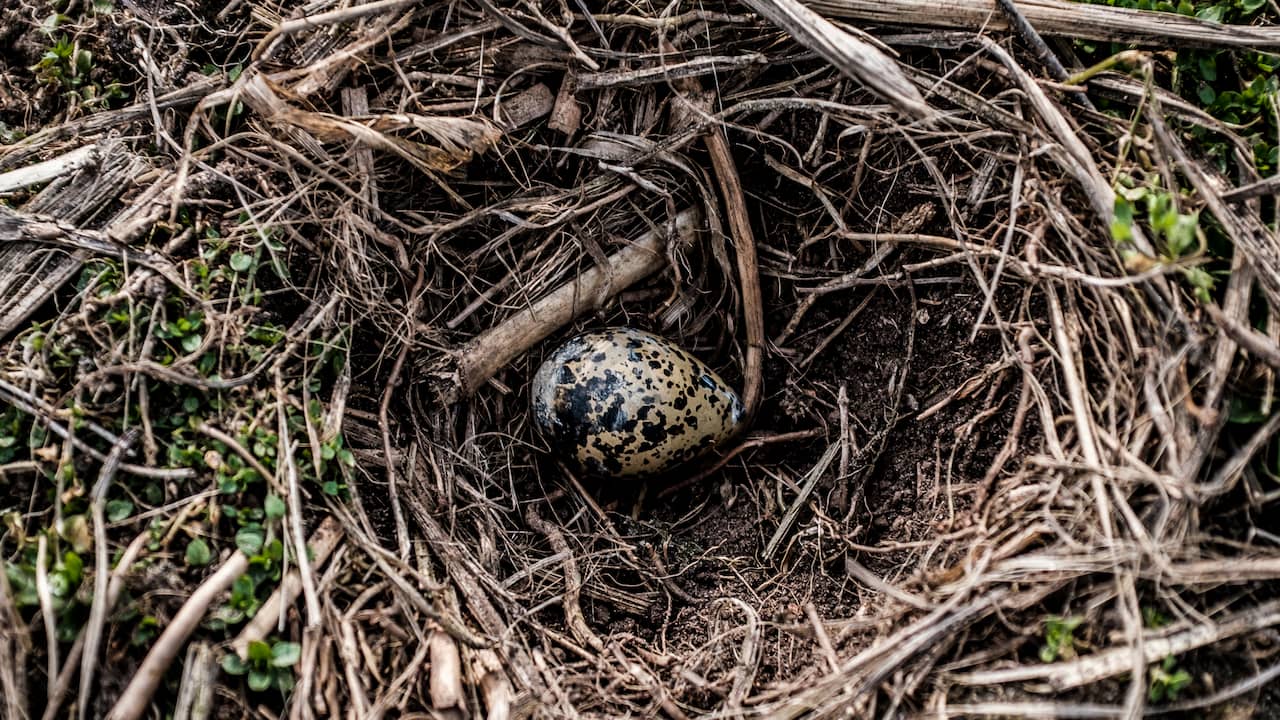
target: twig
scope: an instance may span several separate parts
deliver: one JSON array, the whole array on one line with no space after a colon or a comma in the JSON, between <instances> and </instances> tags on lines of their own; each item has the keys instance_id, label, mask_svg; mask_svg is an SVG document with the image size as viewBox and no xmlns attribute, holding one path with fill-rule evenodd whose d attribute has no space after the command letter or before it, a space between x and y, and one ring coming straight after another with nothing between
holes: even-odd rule
<instances>
[{"instance_id":1,"label":"twig","mask_svg":"<svg viewBox=\"0 0 1280 720\"><path fill-rule=\"evenodd\" d=\"M806 474L802 480L800 490L780 522L764 549L763 556L766 560L771 559L778 547L789 532L800 511L804 506L818 481L827 471L842 446L840 442L830 444L823 454Z\"/></svg>"},{"instance_id":2,"label":"twig","mask_svg":"<svg viewBox=\"0 0 1280 720\"><path fill-rule=\"evenodd\" d=\"M0 205L0 243L15 242L29 242L76 250L86 250L93 253L121 259L128 264L150 268L170 282L195 302L204 305L206 300L187 286L174 264L159 254L121 244L106 234L98 231L78 229L57 221L44 218L35 218Z\"/></svg>"},{"instance_id":3,"label":"twig","mask_svg":"<svg viewBox=\"0 0 1280 720\"><path fill-rule=\"evenodd\" d=\"M1122 646L1097 652L1073 661L1025 666L952 675L955 681L968 685L988 685L1035 680L1045 681L1057 691L1087 685L1124 673L1132 667L1133 648ZM1160 637L1151 632L1142 641L1142 652L1146 663L1158 662L1168 656L1181 654L1232 637L1280 624L1280 601L1272 600L1234 614L1216 622L1206 622L1179 632Z\"/></svg>"},{"instance_id":4,"label":"twig","mask_svg":"<svg viewBox=\"0 0 1280 720\"><path fill-rule=\"evenodd\" d=\"M814 635L830 670L838 673L839 663L829 635L817 610L813 603L807 603L805 607L806 614L813 629Z\"/></svg>"},{"instance_id":5,"label":"twig","mask_svg":"<svg viewBox=\"0 0 1280 720\"><path fill-rule=\"evenodd\" d=\"M220 568L193 592L149 651L128 685L106 716L107 720L136 720L144 714L160 682L190 635L198 626L211 603L248 569L248 557L237 549Z\"/></svg>"},{"instance_id":6,"label":"twig","mask_svg":"<svg viewBox=\"0 0 1280 720\"><path fill-rule=\"evenodd\" d=\"M1244 202L1251 199L1280 193L1280 175L1273 175L1222 193L1222 199L1227 202L1232 203Z\"/></svg>"},{"instance_id":7,"label":"twig","mask_svg":"<svg viewBox=\"0 0 1280 720\"><path fill-rule=\"evenodd\" d=\"M1272 415L1263 425L1253 432L1248 441L1226 462L1220 466L1210 481L1194 488L1195 496L1200 499L1207 499L1229 491L1257 454L1263 450L1280 429L1280 411Z\"/></svg>"},{"instance_id":8,"label":"twig","mask_svg":"<svg viewBox=\"0 0 1280 720\"><path fill-rule=\"evenodd\" d=\"M90 507L93 525L95 557L94 592L86 632L85 650L81 657L78 709L78 717L83 720L87 715L91 706L90 698L102 635L108 611L109 552L106 530L105 509L106 494L118 470L122 458L136 440L139 431L135 428L125 432L113 446L102 465L97 479L90 493Z\"/></svg>"},{"instance_id":9,"label":"twig","mask_svg":"<svg viewBox=\"0 0 1280 720\"><path fill-rule=\"evenodd\" d=\"M1076 3L1065 0L1018 0L1018 9L1040 33L1074 39L1153 45L1160 47L1215 47L1263 50L1280 47L1280 28L1222 24L1170 13ZM973 31L1006 29L993 0L809 0L809 5L832 16L875 23L910 27L959 28Z\"/></svg>"},{"instance_id":10,"label":"twig","mask_svg":"<svg viewBox=\"0 0 1280 720\"><path fill-rule=\"evenodd\" d=\"M463 687L463 678L461 670L461 660L457 645L448 634L434 630L427 641L430 655L430 674L428 690L432 706L437 712L460 711L465 713L466 703L466 694Z\"/></svg>"},{"instance_id":11,"label":"twig","mask_svg":"<svg viewBox=\"0 0 1280 720\"><path fill-rule=\"evenodd\" d=\"M67 440L78 450L87 454L95 460L102 462L107 461L107 455L98 450L71 432L62 424L53 419L55 411L45 402L0 379L0 398L37 419L54 434ZM185 479L197 475L192 468L151 468L146 466L123 462L118 465L120 471L140 477L168 480ZM119 437L103 429L95 423L86 421L85 426L113 444L119 442Z\"/></svg>"},{"instance_id":12,"label":"twig","mask_svg":"<svg viewBox=\"0 0 1280 720\"><path fill-rule=\"evenodd\" d=\"M1067 70L1036 29L1012 0L997 0L997 4L1008 20L1011 26L1031 49L1053 79L1059 82L1067 82L1069 77ZM1094 106L1087 96L1079 93L1066 93L1067 101L1075 103L1089 110L1095 110Z\"/></svg>"},{"instance_id":13,"label":"twig","mask_svg":"<svg viewBox=\"0 0 1280 720\"><path fill-rule=\"evenodd\" d=\"M264 482L275 483L277 477L265 467L257 457L232 436L206 422L202 422L196 427L197 431L216 441L221 442L237 454L257 472Z\"/></svg>"},{"instance_id":14,"label":"twig","mask_svg":"<svg viewBox=\"0 0 1280 720\"><path fill-rule=\"evenodd\" d=\"M872 300L876 297L878 286L873 286L870 292L859 302L831 332L827 334L799 364L800 368L808 368L834 340L846 331L853 322L870 304ZM807 296L817 298L817 294ZM889 244L884 247L893 247Z\"/></svg>"},{"instance_id":15,"label":"twig","mask_svg":"<svg viewBox=\"0 0 1280 720\"><path fill-rule=\"evenodd\" d=\"M757 435L748 437L711 465L688 478L665 488L658 493L658 498L664 498L697 483L726 466L731 460L747 450L774 443L791 442L815 438L823 436L824 432L820 427L814 429L769 435Z\"/></svg>"},{"instance_id":16,"label":"twig","mask_svg":"<svg viewBox=\"0 0 1280 720\"><path fill-rule=\"evenodd\" d=\"M579 600L582 586L582 579L576 559L563 534L553 523L541 517L533 503L526 508L525 517L532 528L546 537L556 554L560 556L564 579L563 606L566 623L578 641L587 645L599 653L605 646L602 640L589 626L583 617Z\"/></svg>"},{"instance_id":17,"label":"twig","mask_svg":"<svg viewBox=\"0 0 1280 720\"><path fill-rule=\"evenodd\" d=\"M82 627L68 653L67 660L51 688L47 705L41 720L54 720L58 715L62 700L70 689L72 681L75 677L85 647L87 635L87 627ZM125 550L111 575L107 589L106 602L108 612L113 609L124 587L123 577L130 569L146 543L150 538L150 532L144 532L136 537Z\"/></svg>"},{"instance_id":18,"label":"twig","mask_svg":"<svg viewBox=\"0 0 1280 720\"><path fill-rule=\"evenodd\" d=\"M936 605L907 592L876 575L870 570L856 561L852 556L846 555L844 562L845 570L849 575L865 585L889 597L921 610L928 611L933 610Z\"/></svg>"},{"instance_id":19,"label":"twig","mask_svg":"<svg viewBox=\"0 0 1280 720\"><path fill-rule=\"evenodd\" d=\"M446 397L470 396L500 368L582 313L595 309L608 298L601 297L601 290L607 285L613 293L619 292L666 266L667 236L662 230L653 230L631 245L610 256L608 269L593 267L476 338L458 353L455 371L445 375L451 381L444 391ZM673 219L675 237L687 238L700 227L702 216L699 209L684 210Z\"/></svg>"},{"instance_id":20,"label":"twig","mask_svg":"<svg viewBox=\"0 0 1280 720\"><path fill-rule=\"evenodd\" d=\"M582 90L591 90L615 86L632 86L653 83L667 82L675 79L696 77L726 72L733 69L768 64L768 58L762 53L747 53L742 55L732 56L702 56L683 62L657 65L649 67L623 71L610 71L594 73L584 73L576 78L577 87Z\"/></svg>"},{"instance_id":21,"label":"twig","mask_svg":"<svg viewBox=\"0 0 1280 720\"><path fill-rule=\"evenodd\" d=\"M26 690L26 660L30 647L30 637L24 623L15 606L7 574L0 571L0 688L3 692L4 720L28 720L29 712L27 704L30 700Z\"/></svg>"},{"instance_id":22,"label":"twig","mask_svg":"<svg viewBox=\"0 0 1280 720\"><path fill-rule=\"evenodd\" d=\"M420 264L414 284L410 290L406 314L408 328L407 335L402 341L390 374L384 386L379 405L378 420L386 466L388 492L396 531L397 544L402 562L408 560L410 551L407 525L399 498L399 470L392 453L391 426L389 414L393 395L400 382L401 374L413 343L413 326L418 316L419 299L425 278L425 268Z\"/></svg>"},{"instance_id":23,"label":"twig","mask_svg":"<svg viewBox=\"0 0 1280 720\"><path fill-rule=\"evenodd\" d=\"M736 715L741 713L742 706L748 692L754 683L759 667L762 640L758 613L749 605L738 598L728 597L717 600L715 604L720 606L729 605L736 607L746 618L746 623L734 673L734 678L726 700L727 708Z\"/></svg>"},{"instance_id":24,"label":"twig","mask_svg":"<svg viewBox=\"0 0 1280 720\"><path fill-rule=\"evenodd\" d=\"M0 194L33 185L41 184L72 173L82 168L98 164L98 144L91 144L76 149L52 159L0 174Z\"/></svg>"},{"instance_id":25,"label":"twig","mask_svg":"<svg viewBox=\"0 0 1280 720\"><path fill-rule=\"evenodd\" d=\"M743 411L739 432L750 424L758 407L762 389L764 337L764 316L759 277L756 245L738 172L730 151L727 137L721 124L710 129L705 140L724 197L730 228L734 239L739 277L739 288L742 295L743 321L747 338L745 366L743 370L744 385L742 397Z\"/></svg>"},{"instance_id":26,"label":"twig","mask_svg":"<svg viewBox=\"0 0 1280 720\"><path fill-rule=\"evenodd\" d=\"M688 715L681 710L672 699L660 680L638 660L632 661L624 655L621 647L614 643L611 647L614 655L629 673L647 687L654 697L658 699L659 705L671 720L689 720Z\"/></svg>"},{"instance_id":27,"label":"twig","mask_svg":"<svg viewBox=\"0 0 1280 720\"><path fill-rule=\"evenodd\" d=\"M301 577L297 568L287 574L276 589L241 630L231 644L232 648L242 659L246 659L250 643L256 640L263 640L273 632L283 614L296 600L302 589ZM344 529L337 519L331 516L326 518L312 534L305 546L313 554L312 569L317 570L323 566L344 536Z\"/></svg>"},{"instance_id":28,"label":"twig","mask_svg":"<svg viewBox=\"0 0 1280 720\"><path fill-rule=\"evenodd\" d=\"M945 706L946 717L962 718L983 715L1002 717L1044 718L1048 720L1056 720L1060 718L1122 718L1125 710L1118 706L1091 704L1078 704L1035 702L992 702L977 704L955 704ZM1146 717L1156 717L1173 714L1182 714L1192 710L1220 707L1229 700L1267 686L1280 675L1280 662L1257 674L1231 684L1207 696L1147 709L1143 712Z\"/></svg>"},{"instance_id":29,"label":"twig","mask_svg":"<svg viewBox=\"0 0 1280 720\"><path fill-rule=\"evenodd\" d=\"M1216 324L1245 350L1260 360L1273 368L1280 369L1280 345L1266 335L1258 332L1229 317L1215 303L1207 303L1202 306Z\"/></svg>"},{"instance_id":30,"label":"twig","mask_svg":"<svg viewBox=\"0 0 1280 720\"><path fill-rule=\"evenodd\" d=\"M395 10L419 2L419 0L378 0L374 2L352 6L282 22L266 34L255 47L251 55L253 62L264 58L273 44L280 38L291 34L325 25L335 24Z\"/></svg>"},{"instance_id":31,"label":"twig","mask_svg":"<svg viewBox=\"0 0 1280 720\"><path fill-rule=\"evenodd\" d=\"M53 600L48 577L48 537L42 533L37 540L36 587L46 636L47 678L56 678L59 674L59 646L56 628L57 621L53 608ZM47 701L52 698L54 688L53 683L49 683Z\"/></svg>"},{"instance_id":32,"label":"twig","mask_svg":"<svg viewBox=\"0 0 1280 720\"><path fill-rule=\"evenodd\" d=\"M307 612L307 621L305 627L309 629L318 627L322 620L322 612L306 541L306 531L302 513L303 501L298 469L295 457L298 444L291 440L286 403L280 403L277 414L278 456L283 468L287 490L287 504L289 515L288 529L292 541L293 559L297 565ZM275 388L278 397L287 397L282 372L277 368L275 372ZM321 447L312 447L311 452L317 454L321 452Z\"/></svg>"},{"instance_id":33,"label":"twig","mask_svg":"<svg viewBox=\"0 0 1280 720\"><path fill-rule=\"evenodd\" d=\"M857 37L827 20L797 0L744 0L745 3L793 36L798 42L817 53L845 74L867 87L910 118L919 119L931 117L934 113L918 90L904 74L896 62L872 43Z\"/></svg>"},{"instance_id":34,"label":"twig","mask_svg":"<svg viewBox=\"0 0 1280 720\"><path fill-rule=\"evenodd\" d=\"M206 720L212 713L218 669L217 659L207 642L195 642L189 647L182 668L182 675L173 720Z\"/></svg>"},{"instance_id":35,"label":"twig","mask_svg":"<svg viewBox=\"0 0 1280 720\"><path fill-rule=\"evenodd\" d=\"M988 37L980 36L977 41L1004 65L1035 111L1044 121L1065 152L1052 155L1064 171L1073 176L1084 191L1102 227L1109 227L1115 213L1115 192L1111 185L1103 176L1092 154L1072 126L1039 86L1003 47ZM1132 244L1149 258L1155 255L1153 245L1135 225L1132 229Z\"/></svg>"}]
</instances>

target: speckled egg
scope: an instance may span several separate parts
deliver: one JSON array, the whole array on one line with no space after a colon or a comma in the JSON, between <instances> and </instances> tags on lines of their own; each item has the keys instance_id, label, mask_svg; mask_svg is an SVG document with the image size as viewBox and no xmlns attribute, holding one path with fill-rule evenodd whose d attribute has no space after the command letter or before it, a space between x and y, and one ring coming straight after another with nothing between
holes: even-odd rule
<instances>
[{"instance_id":1,"label":"speckled egg","mask_svg":"<svg viewBox=\"0 0 1280 720\"><path fill-rule=\"evenodd\" d=\"M616 328L584 333L566 342L541 365L534 378L532 392L533 415L540 430L558 452L587 473L607 477L638 477L665 472L705 452L733 435L741 419L742 405L736 392L702 361L659 336L629 328Z\"/></svg>"}]
</instances>

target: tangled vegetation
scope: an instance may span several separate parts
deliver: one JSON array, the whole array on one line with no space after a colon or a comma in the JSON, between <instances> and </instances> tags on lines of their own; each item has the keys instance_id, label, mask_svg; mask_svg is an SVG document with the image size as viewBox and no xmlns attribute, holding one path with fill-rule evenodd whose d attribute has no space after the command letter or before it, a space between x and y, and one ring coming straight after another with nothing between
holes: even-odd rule
<instances>
[{"instance_id":1,"label":"tangled vegetation","mask_svg":"<svg viewBox=\"0 0 1280 720\"><path fill-rule=\"evenodd\" d=\"M242 0L220 5L34 0L0 6L0 560L0 717L592 717L1137 717L1148 711L1240 718L1278 713L1280 440L1275 375L1280 366L1280 80L1280 7L1269 0L966 3L761 0L684 4L379 0L368 4ZM538 362L575 329L626 324L670 337L745 390L751 431L708 462L642 483L578 477L550 454L529 419L528 386Z\"/></svg>"}]
</instances>

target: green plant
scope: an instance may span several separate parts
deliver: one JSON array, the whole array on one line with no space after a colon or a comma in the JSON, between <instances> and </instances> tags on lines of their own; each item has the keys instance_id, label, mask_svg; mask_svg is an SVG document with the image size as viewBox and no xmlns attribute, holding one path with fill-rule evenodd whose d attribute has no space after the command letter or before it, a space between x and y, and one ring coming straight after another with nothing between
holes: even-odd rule
<instances>
[{"instance_id":1,"label":"green plant","mask_svg":"<svg viewBox=\"0 0 1280 720\"><path fill-rule=\"evenodd\" d=\"M1181 260L1194 259L1205 254L1206 246L1205 233L1201 230L1199 212L1181 212L1179 200L1172 192L1160 187L1158 177L1148 185L1139 185L1133 178L1123 177L1117 191L1114 217L1111 228L1113 239L1118 245L1132 241L1134 225L1140 220L1148 226L1162 252L1158 261L1171 264ZM1201 302L1209 302L1216 278L1199 265L1179 268ZM1125 259L1132 267L1138 256L1130 252Z\"/></svg>"},{"instance_id":2,"label":"green plant","mask_svg":"<svg viewBox=\"0 0 1280 720\"><path fill-rule=\"evenodd\" d=\"M56 633L60 641L70 641L74 639L90 599L83 593L84 567L80 553L68 550L53 560L47 574L51 604L56 620ZM33 536L12 561L3 562L3 570L10 587L14 604L19 608L36 607L40 602L36 584L37 553Z\"/></svg>"},{"instance_id":3,"label":"green plant","mask_svg":"<svg viewBox=\"0 0 1280 720\"><path fill-rule=\"evenodd\" d=\"M1141 610L1144 626L1150 629L1158 629L1167 625L1169 621L1158 609L1152 606L1143 606Z\"/></svg>"},{"instance_id":4,"label":"green plant","mask_svg":"<svg viewBox=\"0 0 1280 720\"><path fill-rule=\"evenodd\" d=\"M192 311L170 322L164 322L155 334L159 338L172 341L180 348L183 353L190 354L199 348L204 339L203 333L204 317L202 312ZM172 363L176 358L172 355L162 356L161 361L166 364Z\"/></svg>"},{"instance_id":5,"label":"green plant","mask_svg":"<svg viewBox=\"0 0 1280 720\"><path fill-rule=\"evenodd\" d=\"M200 537L196 537L189 542L186 548L185 555L185 559L188 565L195 567L207 565L212 560L212 553L206 541Z\"/></svg>"},{"instance_id":6,"label":"green plant","mask_svg":"<svg viewBox=\"0 0 1280 720\"><path fill-rule=\"evenodd\" d=\"M130 639L130 644L135 647L149 647L154 639L159 633L160 628L158 619L151 615L146 615L139 620L132 633Z\"/></svg>"},{"instance_id":7,"label":"green plant","mask_svg":"<svg viewBox=\"0 0 1280 720\"><path fill-rule=\"evenodd\" d=\"M260 693L273 687L287 694L294 687L294 676L291 668L300 660L301 648L298 643L283 641L276 641L270 644L263 641L254 641L249 644L245 660L233 653L223 658L222 667L228 674L238 676L247 675L248 688Z\"/></svg>"},{"instance_id":8,"label":"green plant","mask_svg":"<svg viewBox=\"0 0 1280 720\"><path fill-rule=\"evenodd\" d=\"M78 88L93 67L93 57L89 51L78 47L66 35L62 35L45 50L38 63L31 68L41 82L58 85L71 89Z\"/></svg>"},{"instance_id":9,"label":"green plant","mask_svg":"<svg viewBox=\"0 0 1280 720\"><path fill-rule=\"evenodd\" d=\"M7 406L0 414L0 464L12 462L20 456L27 449L21 441L27 433L26 429L29 422L29 417L14 406Z\"/></svg>"},{"instance_id":10,"label":"green plant","mask_svg":"<svg viewBox=\"0 0 1280 720\"><path fill-rule=\"evenodd\" d=\"M1083 617L1064 617L1055 615L1046 618L1044 627L1045 637L1045 642L1040 649L1039 656L1042 662L1049 663L1054 662L1059 659L1070 659L1076 656L1074 632L1083 622Z\"/></svg>"},{"instance_id":11,"label":"green plant","mask_svg":"<svg viewBox=\"0 0 1280 720\"><path fill-rule=\"evenodd\" d=\"M1167 77L1162 84L1223 122L1235 124L1253 150L1255 163L1260 174L1265 177L1275 172L1280 151L1277 144L1277 123L1271 102L1280 90L1280 81L1276 76L1280 61L1277 55L1250 51L1234 51L1185 48L1162 55L1169 58ZM1094 4L1173 13L1219 23L1249 24L1269 12L1267 0L1181 0L1174 2L1163 0L1085 0ZM1231 149L1224 140L1201 126L1191 126L1188 131L1205 154L1225 168ZM1100 47L1096 44L1081 42L1076 45L1091 59L1123 50L1120 46Z\"/></svg>"},{"instance_id":12,"label":"green plant","mask_svg":"<svg viewBox=\"0 0 1280 720\"><path fill-rule=\"evenodd\" d=\"M1149 670L1149 678L1148 697L1151 702L1176 701L1180 693L1189 686L1192 681L1192 677L1186 670L1178 668L1176 658L1168 655L1161 664L1153 665Z\"/></svg>"}]
</instances>

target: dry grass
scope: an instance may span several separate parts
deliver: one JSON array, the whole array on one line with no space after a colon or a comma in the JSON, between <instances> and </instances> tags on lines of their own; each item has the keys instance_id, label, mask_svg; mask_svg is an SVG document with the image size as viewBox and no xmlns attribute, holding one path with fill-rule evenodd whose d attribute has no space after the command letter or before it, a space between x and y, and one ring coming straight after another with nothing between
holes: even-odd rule
<instances>
[{"instance_id":1,"label":"dry grass","mask_svg":"<svg viewBox=\"0 0 1280 720\"><path fill-rule=\"evenodd\" d=\"M26 606L1 577L0 681L5 719L67 715L211 717L817 717L976 716L1141 717L1153 672L1170 655L1195 674L1180 706L1275 712L1275 530L1276 480L1257 459L1274 457L1274 378L1280 298L1275 210L1242 139L1146 83L1159 58L1137 52L1132 73L1105 72L1085 87L1116 97L1106 114L1043 73L1006 33L955 14L945 30L885 29L881 40L845 25L820 26L790 1L678 7L607 3L587 18L576 3L420 3L386 0L366 5L244 3L221 9L123 10L98 33L128 39L142 58L136 104L62 120L0 149L0 187L20 187L0 214L0 234L15 266L58 282L0 284L15 319L0 355L0 397L48 430L30 454L0 467L1 552L41 577L77 539L63 512L83 518L88 599L61 617L71 635L51 642L45 621L64 605L44 581ZM612 487L573 477L546 458L527 420L525 389L547 338L561 338L576 323L653 327L763 391L753 430L716 470L645 487ZM1207 304L1193 298L1183 274L1214 256L1167 257L1164 239L1136 225L1125 243L1111 238L1119 179L1184 188L1179 210L1202 212L1230 242L1227 272ZM262 525L281 548L254 616L212 626L250 562L226 508L261 507L268 493L284 502ZM214 665L268 637L301 643L292 693L256 693ZM1036 1L1031 25L1106 34L1106 23ZM1184 130L1198 124L1239 149L1224 171L1204 161ZM1189 30L1146 13L1120 34L1176 46ZM191 79L192 36L243 68ZM1079 616L1075 640L1038 659L1052 615ZM1265 423L1228 425L1234 396L1258 398ZM261 484L217 492L231 457L258 474ZM887 23L869 3L821 4L831 15ZM207 538L213 562L193 565L186 538ZM184 311L203 316L189 343L173 328ZM108 521L105 500L129 496L133 513ZM1269 36L1270 28L1200 36L1202 42ZM157 617L160 632L135 643L139 615ZM176 431L165 418L190 395L195 404ZM354 454L349 465L324 456L339 437ZM211 283L200 272L229 261L232 269Z\"/></svg>"}]
</instances>

